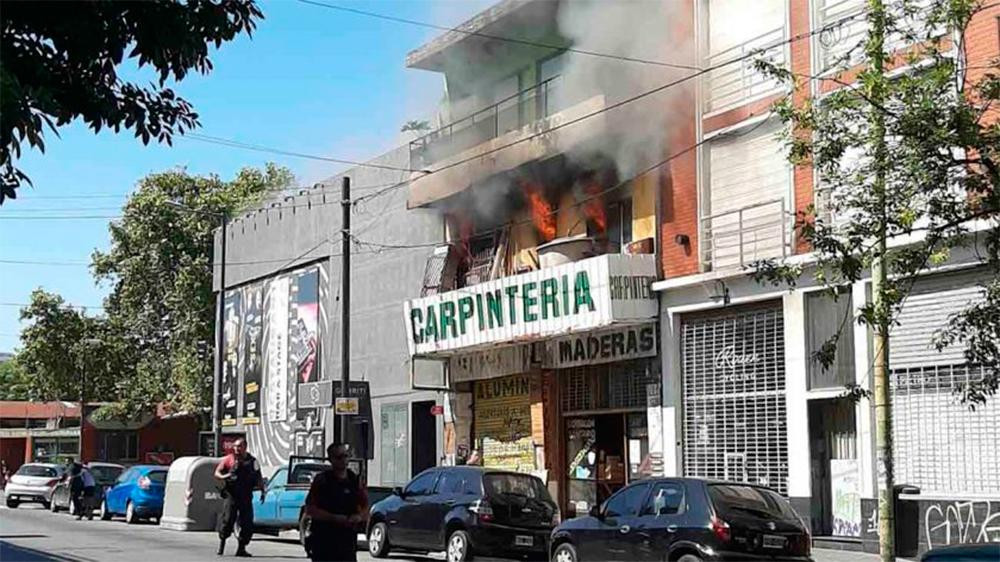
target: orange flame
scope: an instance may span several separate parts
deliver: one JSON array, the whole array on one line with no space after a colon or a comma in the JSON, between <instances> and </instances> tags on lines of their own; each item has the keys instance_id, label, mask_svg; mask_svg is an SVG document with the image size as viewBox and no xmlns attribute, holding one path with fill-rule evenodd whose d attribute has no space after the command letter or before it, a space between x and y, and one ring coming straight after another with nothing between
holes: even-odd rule
<instances>
[{"instance_id":1,"label":"orange flame","mask_svg":"<svg viewBox=\"0 0 1000 562\"><path fill-rule=\"evenodd\" d=\"M584 185L585 200L582 205L582 209L585 215L596 228L598 234L605 234L607 227L607 217L602 195L602 190L600 185L596 179L593 179Z\"/></svg>"},{"instance_id":2,"label":"orange flame","mask_svg":"<svg viewBox=\"0 0 1000 562\"><path fill-rule=\"evenodd\" d=\"M528 180L521 180L520 183L523 193L530 205L531 209L532 220L543 242L549 241L555 238L556 234L556 217L552 206L546 199L542 193L542 187L535 182Z\"/></svg>"}]
</instances>

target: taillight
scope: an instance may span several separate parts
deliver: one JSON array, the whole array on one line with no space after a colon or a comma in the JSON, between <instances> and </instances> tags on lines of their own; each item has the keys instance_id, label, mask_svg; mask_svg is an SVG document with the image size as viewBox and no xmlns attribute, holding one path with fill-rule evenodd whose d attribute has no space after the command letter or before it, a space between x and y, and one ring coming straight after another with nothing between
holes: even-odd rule
<instances>
[{"instance_id":1,"label":"taillight","mask_svg":"<svg viewBox=\"0 0 1000 562\"><path fill-rule=\"evenodd\" d=\"M140 489L147 490L151 487L151 480L147 477L143 476L138 479L137 484Z\"/></svg>"},{"instance_id":2,"label":"taillight","mask_svg":"<svg viewBox=\"0 0 1000 562\"><path fill-rule=\"evenodd\" d=\"M493 511L491 506L488 501L481 499L476 501L469 507L469 511L477 515L479 520L485 522L489 522L493 520Z\"/></svg>"},{"instance_id":3,"label":"taillight","mask_svg":"<svg viewBox=\"0 0 1000 562\"><path fill-rule=\"evenodd\" d=\"M721 542L728 542L732 539L730 525L726 522L713 515L711 518L711 530Z\"/></svg>"}]
</instances>

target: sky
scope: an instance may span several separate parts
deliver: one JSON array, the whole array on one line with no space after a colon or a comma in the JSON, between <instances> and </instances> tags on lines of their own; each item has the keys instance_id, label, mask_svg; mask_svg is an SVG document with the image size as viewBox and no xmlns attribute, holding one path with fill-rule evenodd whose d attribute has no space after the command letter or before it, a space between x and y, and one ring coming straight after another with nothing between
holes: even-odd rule
<instances>
[{"instance_id":1,"label":"sky","mask_svg":"<svg viewBox=\"0 0 1000 562\"><path fill-rule=\"evenodd\" d=\"M444 93L440 74L403 67L406 54L440 33L431 29L285 0L258 0L265 15L251 39L243 35L211 55L214 69L209 75L190 75L173 89L193 104L203 125L195 132L278 149L349 160L366 160L400 144L399 127L410 119L429 119ZM96 313L109 287L96 285L87 267L93 250L108 248L108 218L78 218L115 216L137 181L148 174L181 167L198 174L214 173L230 179L240 168L274 162L292 169L301 185L310 185L346 168L342 165L231 148L177 137L173 145L143 145L128 131L94 133L79 122L60 128L58 137L48 132L44 154L25 147L18 164L35 185L21 189L17 198L0 205L0 353L18 348L20 305L28 302L36 287L61 294L69 303L91 307L88 312ZM327 3L454 27L494 2L490 0L403 0L357 1L332 0ZM148 79L149 74L124 65L122 77Z\"/></svg>"}]
</instances>

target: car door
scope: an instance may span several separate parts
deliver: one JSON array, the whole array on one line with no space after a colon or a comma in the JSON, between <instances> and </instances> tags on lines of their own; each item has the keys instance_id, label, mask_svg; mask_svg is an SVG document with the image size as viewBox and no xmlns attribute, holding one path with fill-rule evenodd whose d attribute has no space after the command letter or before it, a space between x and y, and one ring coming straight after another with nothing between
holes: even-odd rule
<instances>
[{"instance_id":1,"label":"car door","mask_svg":"<svg viewBox=\"0 0 1000 562\"><path fill-rule=\"evenodd\" d=\"M444 548L446 538L444 535L446 518L459 502L463 495L465 478L461 469L441 469L436 482L433 494L427 497L420 509L421 517L420 540L424 543L435 548Z\"/></svg>"},{"instance_id":2,"label":"car door","mask_svg":"<svg viewBox=\"0 0 1000 562\"><path fill-rule=\"evenodd\" d=\"M136 473L136 469L129 469L119 476L114 487L109 492L106 499L108 510L113 513L124 513L126 500L130 496L131 488L130 483L134 480Z\"/></svg>"},{"instance_id":3,"label":"car door","mask_svg":"<svg viewBox=\"0 0 1000 562\"><path fill-rule=\"evenodd\" d=\"M254 491L254 507L255 523L267 526L275 525L277 518L277 508L279 497L286 487L288 473L287 468L281 467L273 474L266 487L265 503L260 503L260 491Z\"/></svg>"},{"instance_id":4,"label":"car door","mask_svg":"<svg viewBox=\"0 0 1000 562\"><path fill-rule=\"evenodd\" d=\"M421 536L421 530L424 526L420 519L424 501L430 497L433 492L438 474L437 469L431 469L422 473L412 480L402 491L400 507L397 509L395 518L390 517L390 537L392 541L404 546L415 547L422 547L427 538Z\"/></svg>"},{"instance_id":5,"label":"car door","mask_svg":"<svg viewBox=\"0 0 1000 562\"><path fill-rule=\"evenodd\" d=\"M630 533L632 549L631 559L637 561L661 561L669 551L674 541L683 534L687 515L685 487L682 482L675 480L662 480L651 484L650 489L637 517L635 526Z\"/></svg>"},{"instance_id":6,"label":"car door","mask_svg":"<svg viewBox=\"0 0 1000 562\"><path fill-rule=\"evenodd\" d=\"M597 527L589 532L586 540L580 546L580 558L586 560L604 560L620 562L630 562L634 549L635 532L638 520L637 514L649 488L649 483L639 483L628 486L617 492L607 500L601 509Z\"/></svg>"}]
</instances>

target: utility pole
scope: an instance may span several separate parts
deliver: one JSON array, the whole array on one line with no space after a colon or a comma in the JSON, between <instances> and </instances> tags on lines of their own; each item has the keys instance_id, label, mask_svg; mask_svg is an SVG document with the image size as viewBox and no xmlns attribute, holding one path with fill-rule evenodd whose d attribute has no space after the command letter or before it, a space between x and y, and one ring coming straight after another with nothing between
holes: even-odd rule
<instances>
[{"instance_id":1,"label":"utility pole","mask_svg":"<svg viewBox=\"0 0 1000 562\"><path fill-rule=\"evenodd\" d=\"M872 285L877 324L874 331L873 396L875 415L879 542L880 556L883 562L895 562L894 467L892 445L892 420L889 375L889 335L891 307L887 301L888 286L886 253L887 245L886 167L888 163L884 106L886 95L885 56L884 48L886 28L886 14L883 0L868 0L868 16L869 36L866 47L871 75L866 87L869 104L870 141L873 155L874 175L873 189L877 199L879 217L876 255L872 265Z\"/></svg>"},{"instance_id":2,"label":"utility pole","mask_svg":"<svg viewBox=\"0 0 1000 562\"><path fill-rule=\"evenodd\" d=\"M351 248L350 231L351 204L350 195L350 178L345 176L342 180L342 227L341 231L342 243L341 291L343 300L341 304L341 338L341 362L342 376L341 397L349 398L350 366L350 253ZM349 428L349 416L335 416L340 423L340 439L343 444L348 444Z\"/></svg>"},{"instance_id":3,"label":"utility pole","mask_svg":"<svg viewBox=\"0 0 1000 562\"><path fill-rule=\"evenodd\" d=\"M224 370L225 351L224 347L225 343L224 331L225 327L225 301L226 277L227 219L227 215L224 211L219 214L221 237L220 260L220 283L217 303L216 356L215 376L213 378L213 397L212 414L213 446L215 456L222 456L221 441L221 380Z\"/></svg>"}]
</instances>

